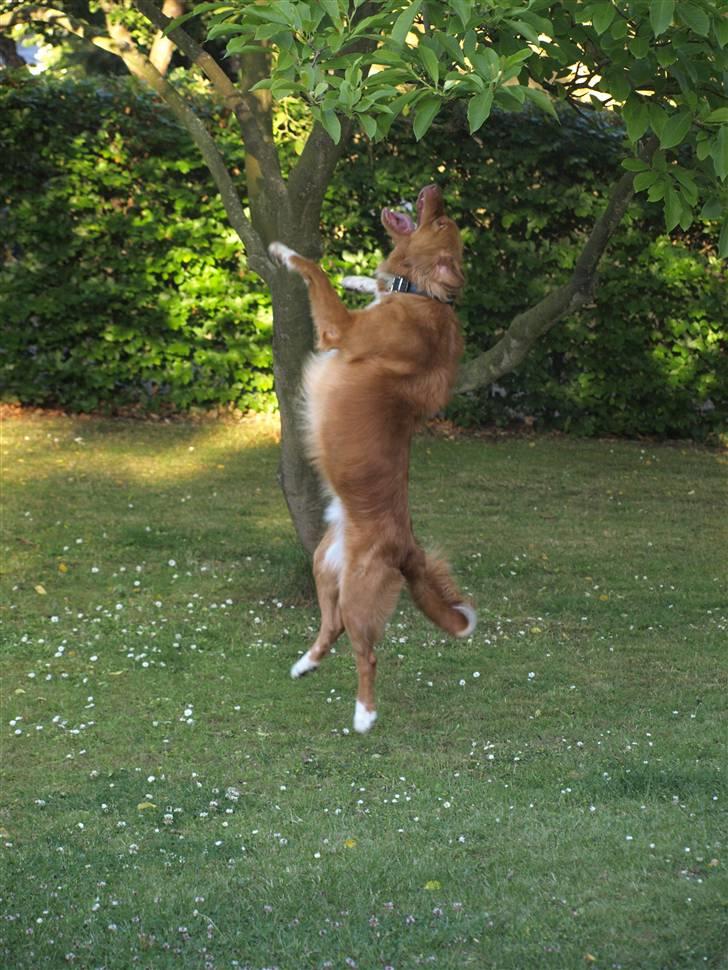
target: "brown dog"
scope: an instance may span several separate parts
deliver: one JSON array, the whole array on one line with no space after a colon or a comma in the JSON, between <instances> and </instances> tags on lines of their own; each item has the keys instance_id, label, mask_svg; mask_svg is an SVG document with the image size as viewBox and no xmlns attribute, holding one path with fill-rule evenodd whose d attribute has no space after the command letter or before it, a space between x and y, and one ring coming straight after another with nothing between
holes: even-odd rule
<instances>
[{"instance_id":1,"label":"brown dog","mask_svg":"<svg viewBox=\"0 0 728 970\"><path fill-rule=\"evenodd\" d=\"M474 630L477 615L455 586L445 563L425 554L413 535L408 506L408 469L411 437L421 419L443 407L449 398L463 344L452 303L463 285L461 240L457 227L445 214L441 192L435 184L422 189L417 200L418 226L406 215L384 208L381 220L395 246L378 270L377 296L371 306L358 311L347 310L320 267L277 242L268 248L273 259L301 275L309 287L309 298L320 350L305 367L304 388L310 454L330 498L326 516L328 528L314 555L314 570L322 623L313 647L291 667L293 678L315 669L345 629L355 650L359 681L353 728L363 733L375 722L374 684L376 661L374 650L406 580L416 605L436 624L453 636L468 637Z\"/></svg>"}]
</instances>

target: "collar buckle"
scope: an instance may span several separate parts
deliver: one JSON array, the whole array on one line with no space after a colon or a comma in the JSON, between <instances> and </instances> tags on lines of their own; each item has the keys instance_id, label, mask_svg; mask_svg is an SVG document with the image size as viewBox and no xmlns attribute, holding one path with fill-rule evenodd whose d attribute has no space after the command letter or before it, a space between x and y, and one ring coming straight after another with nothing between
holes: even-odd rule
<instances>
[{"instance_id":1,"label":"collar buckle","mask_svg":"<svg viewBox=\"0 0 728 970\"><path fill-rule=\"evenodd\" d=\"M411 291L414 289L410 280L402 276L394 276L390 282L389 291L397 293L406 293Z\"/></svg>"}]
</instances>

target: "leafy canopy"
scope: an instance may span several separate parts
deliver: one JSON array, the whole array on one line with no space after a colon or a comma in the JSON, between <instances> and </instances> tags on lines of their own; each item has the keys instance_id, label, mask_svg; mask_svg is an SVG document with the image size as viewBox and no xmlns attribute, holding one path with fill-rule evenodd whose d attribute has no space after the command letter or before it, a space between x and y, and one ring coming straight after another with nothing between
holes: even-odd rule
<instances>
[{"instance_id":1,"label":"leafy canopy","mask_svg":"<svg viewBox=\"0 0 728 970\"><path fill-rule=\"evenodd\" d=\"M354 122L374 141L385 137L398 114L409 116L416 139L422 139L446 101L463 101L471 134L486 123L494 105L518 111L529 101L555 117L554 102L567 101L578 109L585 101L615 112L626 125L628 156L623 164L635 173L634 188L663 205L667 230L688 227L698 213L704 219L717 219L728 210L728 15L725 0L558 0L490 0L415 0L294 2L290 0L217 0L200 4L174 24L204 12L209 24L208 39L226 38L229 56L264 51L269 55L270 75L256 86L267 88L276 100L295 97L306 102L313 117L337 143L342 135L342 117ZM720 243L721 256L728 255L728 218L724 220ZM641 141L650 135L656 150L640 154Z\"/></svg>"}]
</instances>

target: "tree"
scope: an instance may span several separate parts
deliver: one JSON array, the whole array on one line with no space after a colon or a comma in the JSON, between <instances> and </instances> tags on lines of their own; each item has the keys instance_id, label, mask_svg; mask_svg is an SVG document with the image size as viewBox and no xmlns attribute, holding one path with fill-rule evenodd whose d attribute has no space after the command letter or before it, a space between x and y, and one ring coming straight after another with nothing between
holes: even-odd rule
<instances>
[{"instance_id":1,"label":"tree","mask_svg":"<svg viewBox=\"0 0 728 970\"><path fill-rule=\"evenodd\" d=\"M274 266L266 254L269 243L278 238L310 258L321 256L319 218L326 188L348 138L358 129L371 139L385 139L395 118L406 115L416 139L423 138L445 102L462 102L464 127L472 136L484 126L494 105L517 112L528 102L557 117L556 104L580 111L586 102L612 112L626 127L624 168L567 281L513 321L495 346L463 364L458 389L467 390L488 384L517 366L537 339L592 297L598 262L636 190L663 207L667 230L689 227L693 219L723 219L719 250L728 256L728 101L724 77L728 71L728 13L722 0L557 0L414 0L293 2L289 0L213 0L170 22L153 0L133 0L133 8L114 0L100 0L104 29L80 15L80 0L52 9L16 0L13 10L0 16L0 30L22 20L73 33L121 58L130 72L152 87L189 131L210 169L231 223L245 245L248 264L270 286L274 312L274 371L282 425L281 483L299 538L311 551L321 530L319 486L303 455L297 420L297 398L301 367L312 345L312 329L299 279ZM249 215L213 139L191 105L143 51L154 41L150 26L166 34L234 114L245 150L245 176ZM295 164L286 172L273 137L273 102L294 97L307 106L310 122L307 139ZM241 66L235 77L190 36L184 25L190 17L204 17L208 41L226 40L226 54Z\"/></svg>"}]
</instances>

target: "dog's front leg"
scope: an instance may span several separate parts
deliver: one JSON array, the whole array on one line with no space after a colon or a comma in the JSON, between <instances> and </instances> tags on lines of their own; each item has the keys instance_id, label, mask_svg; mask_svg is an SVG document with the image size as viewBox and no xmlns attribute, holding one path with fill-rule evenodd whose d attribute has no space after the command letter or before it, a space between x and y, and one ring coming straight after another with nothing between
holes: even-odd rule
<instances>
[{"instance_id":1,"label":"dog's front leg","mask_svg":"<svg viewBox=\"0 0 728 970\"><path fill-rule=\"evenodd\" d=\"M293 250L278 241L269 245L269 254L274 261L301 276L308 287L311 310L318 336L318 342L320 349L340 348L352 322L351 314L339 298L326 275L316 263L301 256Z\"/></svg>"}]
</instances>

